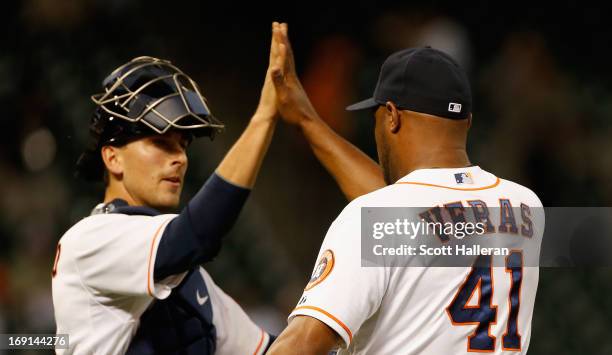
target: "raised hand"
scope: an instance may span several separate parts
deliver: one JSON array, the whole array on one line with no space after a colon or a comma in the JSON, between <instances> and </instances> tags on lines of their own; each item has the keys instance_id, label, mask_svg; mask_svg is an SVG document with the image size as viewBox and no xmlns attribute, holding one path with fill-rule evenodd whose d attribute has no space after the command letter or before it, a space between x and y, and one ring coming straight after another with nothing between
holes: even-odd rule
<instances>
[{"instance_id":1,"label":"raised hand","mask_svg":"<svg viewBox=\"0 0 612 355\"><path fill-rule=\"evenodd\" d=\"M350 200L385 186L382 171L376 162L370 158L356 147L333 131L318 115L311 103L300 82L296 72L294 58L288 36L287 24L281 23L277 28L273 40L278 41L276 57L272 66L272 79L276 90L277 108L284 121L299 126L317 158L334 178L345 195Z\"/></svg>"},{"instance_id":2,"label":"raised hand","mask_svg":"<svg viewBox=\"0 0 612 355\"><path fill-rule=\"evenodd\" d=\"M279 45L282 43L280 37L281 30L279 22L273 22L272 27L272 35L269 58L269 63L261 93L259 103L253 119L258 120L265 120L274 119L278 116L277 101L277 95L275 87L272 80L272 73L279 70L281 64L280 60Z\"/></svg>"},{"instance_id":3,"label":"raised hand","mask_svg":"<svg viewBox=\"0 0 612 355\"><path fill-rule=\"evenodd\" d=\"M278 115L276 90L272 80L272 73L280 70L281 63L280 58L280 49L281 41L279 37L281 26L277 23L273 23L272 30L272 38L270 50L269 64L257 109L243 133L227 154L217 169L217 174L232 184L248 188L252 188L273 135Z\"/></svg>"},{"instance_id":4,"label":"raised hand","mask_svg":"<svg viewBox=\"0 0 612 355\"><path fill-rule=\"evenodd\" d=\"M295 69L295 63L293 54L288 36L288 28L286 23L280 23L278 29L278 34L272 39L278 41L278 49L277 56L272 73L273 82L276 89L277 104L279 112L285 121L294 124L299 124L308 119L319 119L318 115L311 103L300 82Z\"/></svg>"}]
</instances>

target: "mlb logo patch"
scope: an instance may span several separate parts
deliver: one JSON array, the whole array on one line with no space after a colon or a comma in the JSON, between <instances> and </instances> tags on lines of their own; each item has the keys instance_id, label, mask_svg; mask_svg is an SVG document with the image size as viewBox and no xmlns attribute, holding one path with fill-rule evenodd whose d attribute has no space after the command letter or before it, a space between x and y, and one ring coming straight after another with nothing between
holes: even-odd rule
<instances>
[{"instance_id":1,"label":"mlb logo patch","mask_svg":"<svg viewBox=\"0 0 612 355\"><path fill-rule=\"evenodd\" d=\"M457 184L473 184L473 182L471 174L468 172L461 172L463 173L458 173L454 174L455 180Z\"/></svg>"},{"instance_id":2,"label":"mlb logo patch","mask_svg":"<svg viewBox=\"0 0 612 355\"><path fill-rule=\"evenodd\" d=\"M458 103L449 103L448 110L449 112L460 113L461 111L462 105Z\"/></svg>"}]
</instances>

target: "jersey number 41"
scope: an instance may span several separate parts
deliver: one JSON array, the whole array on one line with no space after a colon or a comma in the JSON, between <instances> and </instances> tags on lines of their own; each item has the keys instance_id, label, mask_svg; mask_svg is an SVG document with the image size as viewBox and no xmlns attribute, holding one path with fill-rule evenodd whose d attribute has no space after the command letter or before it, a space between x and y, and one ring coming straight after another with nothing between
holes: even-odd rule
<instances>
[{"instance_id":1,"label":"jersey number 41","mask_svg":"<svg viewBox=\"0 0 612 355\"><path fill-rule=\"evenodd\" d=\"M492 269L492 256L479 256L475 263L466 279L457 292L455 297L446 310L453 325L477 325L476 329L468 338L467 351L484 352L491 352L495 350L496 337L490 333L490 326L496 323L497 317L497 306L492 304L493 292ZM512 251L505 259L506 271L511 279L511 285L509 295L509 303L510 307L508 321L506 330L502 337L502 349L508 351L520 351L521 337L518 330L517 322L520 304L520 294L523 270L523 264L522 251ZM478 305L472 306L467 304L477 288L479 292Z\"/></svg>"}]
</instances>

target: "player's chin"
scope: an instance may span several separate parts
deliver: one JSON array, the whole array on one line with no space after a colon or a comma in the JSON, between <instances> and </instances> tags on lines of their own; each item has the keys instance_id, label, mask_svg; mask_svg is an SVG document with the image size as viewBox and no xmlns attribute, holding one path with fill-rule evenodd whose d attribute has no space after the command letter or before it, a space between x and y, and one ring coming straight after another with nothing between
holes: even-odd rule
<instances>
[{"instance_id":1,"label":"player's chin","mask_svg":"<svg viewBox=\"0 0 612 355\"><path fill-rule=\"evenodd\" d=\"M175 209L179 206L180 200L181 188L177 189L167 190L162 192L157 195L157 205L160 210L171 210Z\"/></svg>"}]
</instances>

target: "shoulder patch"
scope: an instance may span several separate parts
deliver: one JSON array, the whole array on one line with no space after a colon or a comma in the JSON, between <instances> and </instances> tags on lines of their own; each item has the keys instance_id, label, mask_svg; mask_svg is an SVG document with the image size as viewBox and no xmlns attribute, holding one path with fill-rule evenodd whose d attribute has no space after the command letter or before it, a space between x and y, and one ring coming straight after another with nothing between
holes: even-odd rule
<instances>
[{"instance_id":1,"label":"shoulder patch","mask_svg":"<svg viewBox=\"0 0 612 355\"><path fill-rule=\"evenodd\" d=\"M309 281L305 288L305 292L306 291L312 288L320 283L325 280L327 276L331 273L334 265L334 256L333 251L329 249L324 251L322 255L318 261L316 265Z\"/></svg>"}]
</instances>

